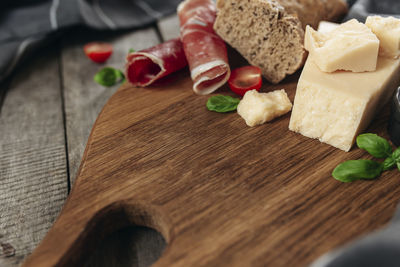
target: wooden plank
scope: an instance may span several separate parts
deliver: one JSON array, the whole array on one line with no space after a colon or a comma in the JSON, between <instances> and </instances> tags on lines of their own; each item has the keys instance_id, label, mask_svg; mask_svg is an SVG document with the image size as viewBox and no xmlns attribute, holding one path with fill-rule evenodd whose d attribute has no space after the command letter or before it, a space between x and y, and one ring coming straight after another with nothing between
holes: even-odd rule
<instances>
[{"instance_id":1,"label":"wooden plank","mask_svg":"<svg viewBox=\"0 0 400 267\"><path fill-rule=\"evenodd\" d=\"M106 66L111 66L115 68L124 69L125 58L130 48L138 50L157 44L159 40L155 31L152 27L146 29L140 30L123 34L119 33L104 33L100 36L98 32L91 32L83 31L78 33L74 32L73 36L66 36L63 41L62 58L62 72L64 91L67 134L68 146L69 166L72 185L74 182L76 173L78 169L92 126L103 106L120 85L116 85L109 88L104 87L94 82L93 77L97 71ZM91 41L105 41L110 42L113 46L113 56L104 64L97 64L92 62L84 55L83 48L84 44Z\"/></svg>"},{"instance_id":2,"label":"wooden plank","mask_svg":"<svg viewBox=\"0 0 400 267\"><path fill-rule=\"evenodd\" d=\"M208 111L205 106L208 96L195 95L191 90L192 84L188 71L177 72L173 82L148 88L133 88L127 84L122 86L107 103L94 126L77 180L60 217L42 243L27 261L25 266L79 266L93 245L99 242L101 235L131 223L159 229L169 245L154 266L306 266L322 254L353 239L385 225L393 214L400 197L399 175L397 170L385 172L377 180L342 183L332 178L331 173L336 165L348 159L369 158L368 153L360 149L345 152L288 130L290 113L258 127L248 127L237 113L222 114ZM298 73L276 85L266 84L260 89L264 92L284 88L293 102L298 77ZM387 109L378 116L367 131L386 136ZM216 94L234 95L225 85Z\"/></svg>"},{"instance_id":3,"label":"wooden plank","mask_svg":"<svg viewBox=\"0 0 400 267\"><path fill-rule=\"evenodd\" d=\"M17 266L28 255L44 236L54 221L66 198L68 185L64 131L57 48L48 52L39 53L35 59L28 62L26 66L19 69L12 81L3 104L0 116L0 244L0 266Z\"/></svg>"},{"instance_id":4,"label":"wooden plank","mask_svg":"<svg viewBox=\"0 0 400 267\"><path fill-rule=\"evenodd\" d=\"M161 35L164 42L165 41L174 38L176 38L180 36L180 32L179 19L176 13L173 15L169 16L161 19L157 24Z\"/></svg>"},{"instance_id":5,"label":"wooden plank","mask_svg":"<svg viewBox=\"0 0 400 267\"><path fill-rule=\"evenodd\" d=\"M68 36L63 40L62 61L62 71L64 91L69 159L69 165L72 185L74 182L76 173L79 167L82 157L92 126L103 106L120 85L108 88L101 86L94 82L92 78L97 71L106 65L121 69L124 69L125 58L130 48L137 50L143 49L156 44L160 41L154 28L148 28L141 30L122 33L104 33L100 36L98 32L91 33L85 32L74 33L74 36ZM93 255L87 259L86 266L122 266L148 266L158 258L165 246L165 241L160 234L152 229L132 227L123 229L104 238L101 246L97 248ZM97 40L111 42L114 51L112 57L104 64L96 64L87 59L82 48L85 43Z\"/></svg>"}]
</instances>

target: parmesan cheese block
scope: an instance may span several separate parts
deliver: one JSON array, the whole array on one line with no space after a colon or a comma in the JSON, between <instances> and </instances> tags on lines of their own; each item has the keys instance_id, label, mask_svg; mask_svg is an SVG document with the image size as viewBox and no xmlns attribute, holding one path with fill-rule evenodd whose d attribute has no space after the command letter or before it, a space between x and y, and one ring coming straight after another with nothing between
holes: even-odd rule
<instances>
[{"instance_id":1,"label":"parmesan cheese block","mask_svg":"<svg viewBox=\"0 0 400 267\"><path fill-rule=\"evenodd\" d=\"M379 49L379 41L375 34L365 25L354 19L340 25L334 29L324 33L316 31L309 26L306 27L305 38L305 49L308 50L310 55L321 70L325 72L332 72L338 70L344 70L356 72L373 71L376 69L377 60Z\"/></svg>"},{"instance_id":2,"label":"parmesan cheese block","mask_svg":"<svg viewBox=\"0 0 400 267\"><path fill-rule=\"evenodd\" d=\"M378 58L376 71L372 72L355 73L351 72L339 71L332 73L326 73L321 71L310 57L307 60L299 80L290 121L289 129L311 138L316 138L323 142L346 151L350 150L354 142L357 135L366 129L376 113L389 100L400 81L400 60L381 57Z\"/></svg>"},{"instance_id":3,"label":"parmesan cheese block","mask_svg":"<svg viewBox=\"0 0 400 267\"><path fill-rule=\"evenodd\" d=\"M316 30L320 33L328 33L337 28L340 24L327 21L320 21L320 23L318 25L318 30Z\"/></svg>"},{"instance_id":4,"label":"parmesan cheese block","mask_svg":"<svg viewBox=\"0 0 400 267\"><path fill-rule=\"evenodd\" d=\"M266 93L260 93L255 90L251 90L246 93L243 98L240 102L237 108L238 113L245 121L248 126L255 126L264 123L282 115L290 111L292 107L292 104L289 99L284 89L280 90L276 90L272 92Z\"/></svg>"},{"instance_id":5,"label":"parmesan cheese block","mask_svg":"<svg viewBox=\"0 0 400 267\"><path fill-rule=\"evenodd\" d=\"M398 58L400 54L400 20L393 17L368 16L365 25L369 27L372 31L378 38L380 41L380 52L379 50L380 55L394 58Z\"/></svg>"}]
</instances>

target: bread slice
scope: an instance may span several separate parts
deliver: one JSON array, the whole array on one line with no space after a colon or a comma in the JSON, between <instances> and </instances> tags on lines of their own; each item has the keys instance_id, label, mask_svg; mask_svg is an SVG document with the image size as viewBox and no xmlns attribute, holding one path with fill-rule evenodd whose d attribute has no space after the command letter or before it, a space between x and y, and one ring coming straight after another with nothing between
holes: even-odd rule
<instances>
[{"instance_id":1,"label":"bread slice","mask_svg":"<svg viewBox=\"0 0 400 267\"><path fill-rule=\"evenodd\" d=\"M333 20L346 12L347 8L346 4L341 0L249 0L245 1L241 0L217 0L217 17L214 24L214 28L218 35L234 48L238 50L247 61L251 64L261 68L263 76L272 83L278 83L288 75L293 73L303 65L307 54L303 46L305 24L310 24L317 27L319 20ZM334 2L338 3L337 5L331 4Z\"/></svg>"}]
</instances>

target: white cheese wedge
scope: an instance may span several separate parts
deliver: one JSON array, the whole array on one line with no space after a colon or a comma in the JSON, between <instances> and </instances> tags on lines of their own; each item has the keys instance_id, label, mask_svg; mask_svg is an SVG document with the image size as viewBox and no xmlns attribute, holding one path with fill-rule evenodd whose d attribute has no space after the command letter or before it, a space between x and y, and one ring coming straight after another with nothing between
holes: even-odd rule
<instances>
[{"instance_id":1,"label":"white cheese wedge","mask_svg":"<svg viewBox=\"0 0 400 267\"><path fill-rule=\"evenodd\" d=\"M372 31L378 38L380 41L380 52L379 50L380 55L394 58L398 58L400 54L400 20L393 17L368 16L365 25L369 27Z\"/></svg>"},{"instance_id":2,"label":"white cheese wedge","mask_svg":"<svg viewBox=\"0 0 400 267\"><path fill-rule=\"evenodd\" d=\"M317 66L311 58L308 58L301 74L298 84L289 126L289 129L311 138L316 138L323 142L346 151L350 150L354 142L357 135L366 129L377 112L389 99L400 82L400 60L380 57L379 56L376 71L372 72L355 73L351 72L339 71L332 73L322 72Z\"/></svg>"},{"instance_id":3,"label":"white cheese wedge","mask_svg":"<svg viewBox=\"0 0 400 267\"><path fill-rule=\"evenodd\" d=\"M320 33L328 33L337 28L340 24L327 21L320 21L318 26L318 30L316 30Z\"/></svg>"},{"instance_id":4,"label":"white cheese wedge","mask_svg":"<svg viewBox=\"0 0 400 267\"><path fill-rule=\"evenodd\" d=\"M272 92L266 93L260 93L255 90L251 90L245 93L244 97L240 102L237 108L238 113L245 121L248 126L255 126L264 123L282 115L290 111L292 107L292 104L287 95L284 89L276 90Z\"/></svg>"},{"instance_id":5,"label":"white cheese wedge","mask_svg":"<svg viewBox=\"0 0 400 267\"><path fill-rule=\"evenodd\" d=\"M353 19L340 25L336 28L330 31L323 33L315 31L309 26L306 27L305 38L305 48L321 70L325 72L333 72L337 70L345 70L355 72L375 71L379 49L379 41L375 34L364 24Z\"/></svg>"}]
</instances>

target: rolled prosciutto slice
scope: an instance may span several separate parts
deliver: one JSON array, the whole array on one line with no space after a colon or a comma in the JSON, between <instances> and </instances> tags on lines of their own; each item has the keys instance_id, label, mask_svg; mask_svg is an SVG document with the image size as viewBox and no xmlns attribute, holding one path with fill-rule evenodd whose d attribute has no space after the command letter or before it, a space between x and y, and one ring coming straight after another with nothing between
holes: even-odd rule
<instances>
[{"instance_id":1,"label":"rolled prosciutto slice","mask_svg":"<svg viewBox=\"0 0 400 267\"><path fill-rule=\"evenodd\" d=\"M136 52L129 53L127 57L126 70L126 76L129 82L134 86L143 87L150 85L157 80L185 67L187 63L182 44L179 38L176 38L147 49Z\"/></svg>"},{"instance_id":2,"label":"rolled prosciutto slice","mask_svg":"<svg viewBox=\"0 0 400 267\"><path fill-rule=\"evenodd\" d=\"M191 77L194 83L193 88L194 92L202 95L211 93L224 84L228 79L230 75L226 46L223 40L217 35L213 29L213 24L216 17L216 8L213 0L184 0L178 7L178 13L181 27L180 31L184 50L189 66L191 73Z\"/></svg>"}]
</instances>

